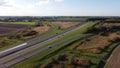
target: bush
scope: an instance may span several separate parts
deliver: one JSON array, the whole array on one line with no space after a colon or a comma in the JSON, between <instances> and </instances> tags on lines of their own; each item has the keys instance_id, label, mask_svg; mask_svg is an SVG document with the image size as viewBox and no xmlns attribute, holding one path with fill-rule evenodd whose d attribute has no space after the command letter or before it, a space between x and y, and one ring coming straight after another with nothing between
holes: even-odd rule
<instances>
[{"instance_id":1,"label":"bush","mask_svg":"<svg viewBox=\"0 0 120 68\"><path fill-rule=\"evenodd\" d=\"M30 36L38 34L37 33L37 32L32 30L32 31L29 32L23 35L24 36Z\"/></svg>"},{"instance_id":2,"label":"bush","mask_svg":"<svg viewBox=\"0 0 120 68\"><path fill-rule=\"evenodd\" d=\"M64 63L62 62L60 62L60 67L58 68L64 68Z\"/></svg>"},{"instance_id":3,"label":"bush","mask_svg":"<svg viewBox=\"0 0 120 68\"><path fill-rule=\"evenodd\" d=\"M58 58L59 61L63 61L66 60L66 55L59 55Z\"/></svg>"},{"instance_id":4,"label":"bush","mask_svg":"<svg viewBox=\"0 0 120 68\"><path fill-rule=\"evenodd\" d=\"M68 63L70 64L74 64L75 62L74 58L74 54L71 54L71 56Z\"/></svg>"},{"instance_id":5,"label":"bush","mask_svg":"<svg viewBox=\"0 0 120 68\"><path fill-rule=\"evenodd\" d=\"M52 63L57 64L59 64L59 61L55 60L57 59L52 58Z\"/></svg>"}]
</instances>

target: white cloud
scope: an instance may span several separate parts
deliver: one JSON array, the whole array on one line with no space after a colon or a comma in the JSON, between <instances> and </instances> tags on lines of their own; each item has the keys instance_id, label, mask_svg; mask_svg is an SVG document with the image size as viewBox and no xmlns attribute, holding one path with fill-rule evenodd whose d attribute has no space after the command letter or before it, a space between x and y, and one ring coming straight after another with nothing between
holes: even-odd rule
<instances>
[{"instance_id":1,"label":"white cloud","mask_svg":"<svg viewBox=\"0 0 120 68\"><path fill-rule=\"evenodd\" d=\"M39 6L46 4L50 4L51 1L49 0L40 0L40 1L34 4L35 5L41 5Z\"/></svg>"},{"instance_id":2,"label":"white cloud","mask_svg":"<svg viewBox=\"0 0 120 68\"><path fill-rule=\"evenodd\" d=\"M42 16L47 15L52 15L57 12L56 11L55 9L57 9L52 5L55 3L59 3L63 1L64 0L41 0L33 2L25 2L28 0L22 0L24 1L20 0L22 1L16 0L0 0L0 12L1 14L0 15L10 15L8 16L17 15L22 16L29 15L27 16L32 15L34 16L35 14L35 16L40 15L44 15ZM10 6L12 7L9 7Z\"/></svg>"},{"instance_id":3,"label":"white cloud","mask_svg":"<svg viewBox=\"0 0 120 68\"><path fill-rule=\"evenodd\" d=\"M0 6L12 6L12 0L0 0Z\"/></svg>"},{"instance_id":4,"label":"white cloud","mask_svg":"<svg viewBox=\"0 0 120 68\"><path fill-rule=\"evenodd\" d=\"M41 0L34 5L41 5L39 6L43 5L46 5L51 3L53 1L51 0ZM58 2L63 2L65 0L54 0L54 1L60 3Z\"/></svg>"},{"instance_id":5,"label":"white cloud","mask_svg":"<svg viewBox=\"0 0 120 68\"><path fill-rule=\"evenodd\" d=\"M55 2L63 2L65 0L55 0Z\"/></svg>"}]
</instances>

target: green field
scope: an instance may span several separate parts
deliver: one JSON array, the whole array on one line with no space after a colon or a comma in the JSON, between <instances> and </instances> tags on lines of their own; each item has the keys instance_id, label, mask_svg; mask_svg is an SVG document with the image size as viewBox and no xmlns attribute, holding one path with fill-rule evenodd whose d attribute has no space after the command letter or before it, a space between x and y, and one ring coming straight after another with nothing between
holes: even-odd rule
<instances>
[{"instance_id":1,"label":"green field","mask_svg":"<svg viewBox=\"0 0 120 68\"><path fill-rule=\"evenodd\" d=\"M0 23L9 24L18 24L29 25L35 25L35 22L0 22Z\"/></svg>"}]
</instances>

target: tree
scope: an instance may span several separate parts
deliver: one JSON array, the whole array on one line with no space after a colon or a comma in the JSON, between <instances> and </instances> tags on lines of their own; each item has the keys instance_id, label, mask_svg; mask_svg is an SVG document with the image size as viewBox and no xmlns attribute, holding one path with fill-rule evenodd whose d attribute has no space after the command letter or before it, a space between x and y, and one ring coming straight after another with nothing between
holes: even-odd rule
<instances>
[{"instance_id":1,"label":"tree","mask_svg":"<svg viewBox=\"0 0 120 68\"><path fill-rule=\"evenodd\" d=\"M44 26L43 22L41 21L36 21L36 26Z\"/></svg>"}]
</instances>

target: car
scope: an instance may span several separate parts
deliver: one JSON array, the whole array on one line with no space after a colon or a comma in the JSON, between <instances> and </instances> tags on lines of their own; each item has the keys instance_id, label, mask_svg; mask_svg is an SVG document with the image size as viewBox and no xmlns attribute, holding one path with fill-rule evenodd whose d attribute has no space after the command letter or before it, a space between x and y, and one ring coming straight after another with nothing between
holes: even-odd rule
<instances>
[{"instance_id":1,"label":"car","mask_svg":"<svg viewBox=\"0 0 120 68\"><path fill-rule=\"evenodd\" d=\"M53 48L50 46L48 46L48 48Z\"/></svg>"}]
</instances>

